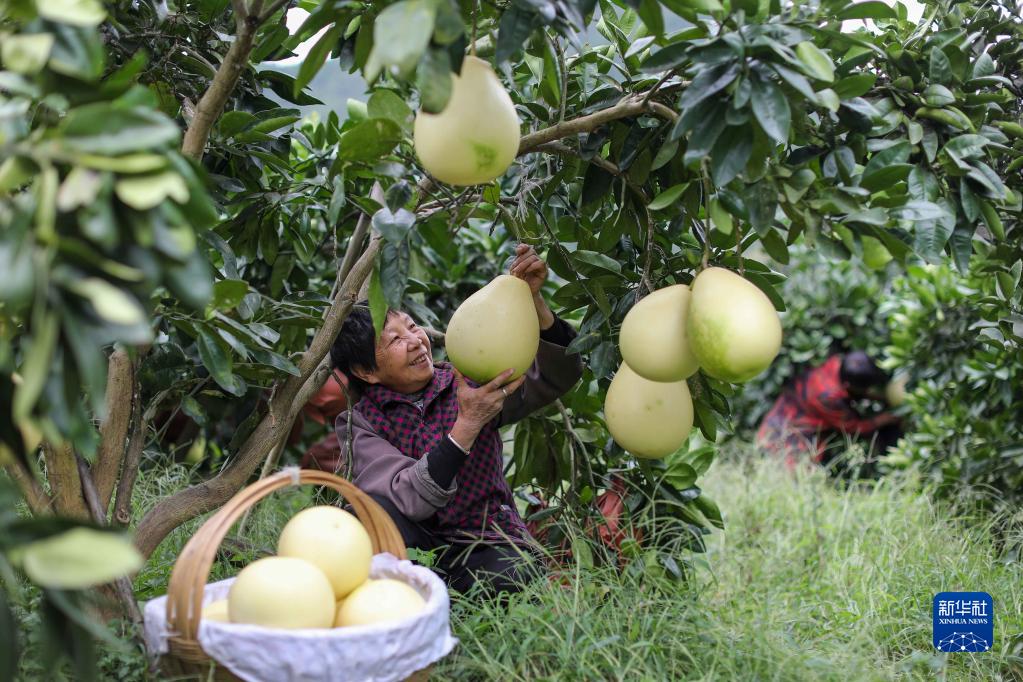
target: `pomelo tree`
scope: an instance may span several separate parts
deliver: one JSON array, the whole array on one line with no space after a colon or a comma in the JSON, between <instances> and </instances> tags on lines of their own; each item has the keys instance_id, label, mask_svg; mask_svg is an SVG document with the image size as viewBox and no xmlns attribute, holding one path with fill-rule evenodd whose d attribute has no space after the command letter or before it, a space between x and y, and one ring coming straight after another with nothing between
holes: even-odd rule
<instances>
[{"instance_id":1,"label":"pomelo tree","mask_svg":"<svg viewBox=\"0 0 1023 682\"><path fill-rule=\"evenodd\" d=\"M516 426L509 475L515 484L535 484L554 500L544 513L585 508L615 472L636 487L628 506L652 499L688 524L682 545L694 549L721 512L696 486L714 451L701 447L638 465L609 438L602 413L604 396L619 362L618 333L624 316L641 297L714 265L738 272L784 310L776 288L791 245L804 243L824 257L943 261L996 280L1011 317L994 321L1003 345L1018 348L1021 177L1021 20L1010 3L929 3L915 22L901 3L684 0L515 0L511 2L223 0L172 1L18 0L4 4L0 29L0 457L33 513L130 530L144 558L177 526L221 505L279 455L301 408L330 375L328 349L363 289L378 321L387 307L405 307L440 332L459 302L496 275L517 239L537 245L556 276L547 297L580 331L573 346L589 366L581 384L553 408ZM455 73L469 53L491 62L516 106L522 129L515 162L497 181L469 187L451 187L428 176L411 146L415 111L444 111ZM193 457L207 461L207 473L136 518L130 503L144 448L167 449L168 430L182 423ZM366 101L319 121L303 122L296 106L316 102L306 87L328 59L367 80ZM711 441L734 422L728 404L742 387L697 373L688 380L696 427ZM295 77L258 65L284 56L322 30ZM289 33L284 14L294 6L311 12L301 28ZM593 26L607 44L582 44L579 34ZM682 575L669 551L652 562Z\"/></svg>"}]
</instances>

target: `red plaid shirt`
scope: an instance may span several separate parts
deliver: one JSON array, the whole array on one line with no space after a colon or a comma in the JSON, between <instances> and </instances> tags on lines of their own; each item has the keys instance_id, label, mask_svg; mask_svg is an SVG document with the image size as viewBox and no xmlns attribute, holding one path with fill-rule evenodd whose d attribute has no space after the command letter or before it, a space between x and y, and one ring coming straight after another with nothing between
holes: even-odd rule
<instances>
[{"instance_id":1,"label":"red plaid shirt","mask_svg":"<svg viewBox=\"0 0 1023 682\"><path fill-rule=\"evenodd\" d=\"M457 474L458 489L448 504L439 510L431 521L434 531L451 541L464 541L478 539L500 542L507 536L511 541L526 542L530 536L514 502L511 490L503 473L503 443L499 432L500 418L495 418L483 427L470 450L469 456ZM423 396L422 411L413 403L409 396L376 384L368 386L354 409L372 425L374 431L392 444L408 457L418 460L436 446L452 429L459 412L453 371L450 363L440 362L435 365L434 375ZM479 386L475 382L465 379L470 386Z\"/></svg>"},{"instance_id":2,"label":"red plaid shirt","mask_svg":"<svg viewBox=\"0 0 1023 682\"><path fill-rule=\"evenodd\" d=\"M796 378L792 385L784 390L762 421L757 434L757 444L767 451L784 456L791 468L800 455L809 452L814 462L821 462L830 435L841 433L856 435L871 433L887 422L887 414L864 418L852 406L851 397L840 379L842 355L832 355L821 365Z\"/></svg>"}]
</instances>

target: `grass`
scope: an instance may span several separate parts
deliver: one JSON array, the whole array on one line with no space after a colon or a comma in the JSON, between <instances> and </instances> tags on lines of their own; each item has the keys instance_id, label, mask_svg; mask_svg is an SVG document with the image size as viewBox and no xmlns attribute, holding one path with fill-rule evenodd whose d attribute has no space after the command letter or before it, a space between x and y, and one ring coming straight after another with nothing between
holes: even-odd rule
<instances>
[{"instance_id":1,"label":"grass","mask_svg":"<svg viewBox=\"0 0 1023 682\"><path fill-rule=\"evenodd\" d=\"M541 585L504 612L463 599L455 600L453 622L461 647L440 667L439 679L564 680L750 680L867 680L924 679L971 680L1023 679L1023 565L1001 562L986 528L949 518L918 491L917 481L889 479L868 486L842 490L819 473L794 480L769 461L717 463L701 482L725 512L726 530L713 536L688 589L643 575L638 578L609 571L569 573L571 590ZM934 593L947 590L988 591L996 603L996 651L982 654L936 654L931 645L931 604Z\"/></svg>"},{"instance_id":2,"label":"grass","mask_svg":"<svg viewBox=\"0 0 1023 682\"><path fill-rule=\"evenodd\" d=\"M795 480L771 462L735 458L716 463L700 482L725 512L726 529L708 537L708 554L697 558L688 585L671 579L664 570L624 571L573 566L561 576L564 585L537 583L504 608L466 595L453 598L452 625L461 645L436 668L432 680L1023 680L1023 565L1002 559L985 525L954 517L934 504L916 480L896 477L843 490L818 471ZM980 654L936 654L931 645L931 601L935 593L948 590L987 591L995 598L996 651ZM308 488L277 495L257 507L245 533L251 547L232 550L214 569L210 581L230 575L264 548L271 549L279 529L291 514L315 501ZM140 600L163 594L175 557L201 521L197 520L171 534L135 581ZM120 680L142 679L145 665L136 646L104 655L105 672ZM143 506L183 484L183 470L162 468L141 482Z\"/></svg>"}]
</instances>

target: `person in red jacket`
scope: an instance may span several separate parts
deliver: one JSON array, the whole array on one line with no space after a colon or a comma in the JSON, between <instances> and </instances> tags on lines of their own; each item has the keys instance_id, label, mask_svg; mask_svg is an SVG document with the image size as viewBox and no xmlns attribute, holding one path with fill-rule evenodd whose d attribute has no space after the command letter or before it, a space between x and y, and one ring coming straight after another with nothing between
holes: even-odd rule
<instances>
[{"instance_id":1,"label":"person in red jacket","mask_svg":"<svg viewBox=\"0 0 1023 682\"><path fill-rule=\"evenodd\" d=\"M884 389L890 379L865 352L855 351L850 353L832 355L819 367L812 368L797 377L785 388L759 426L756 438L757 445L767 452L783 458L789 471L808 460L825 466L843 449L849 437L867 440L876 452L882 452L897 441L901 434L898 415L886 411L865 417L856 407L856 402L865 399L884 400Z\"/></svg>"}]
</instances>

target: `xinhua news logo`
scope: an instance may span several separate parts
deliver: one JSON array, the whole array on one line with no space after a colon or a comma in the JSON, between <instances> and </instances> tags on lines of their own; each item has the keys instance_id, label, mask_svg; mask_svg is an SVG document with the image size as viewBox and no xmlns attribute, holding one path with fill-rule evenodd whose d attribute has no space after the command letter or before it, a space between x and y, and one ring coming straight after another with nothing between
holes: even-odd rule
<instances>
[{"instance_id":1,"label":"xinhua news logo","mask_svg":"<svg viewBox=\"0 0 1023 682\"><path fill-rule=\"evenodd\" d=\"M974 653L989 651L994 644L993 605L992 597L987 592L943 592L936 595L933 600L933 643L935 648L944 652Z\"/></svg>"}]
</instances>

